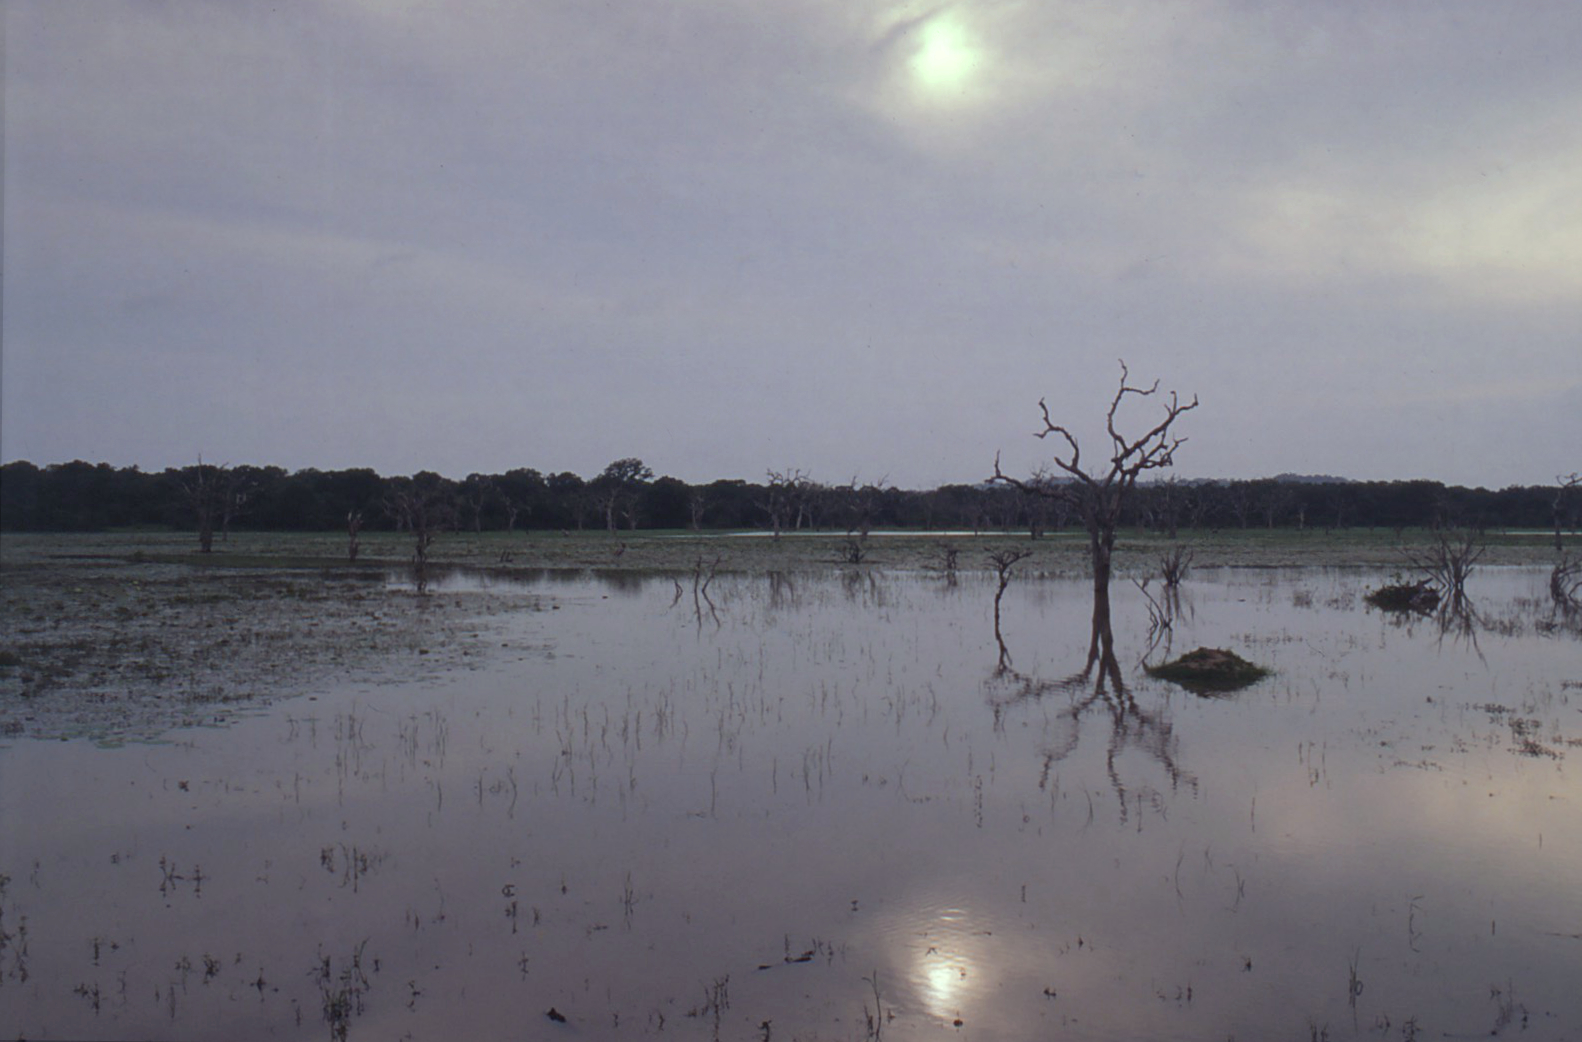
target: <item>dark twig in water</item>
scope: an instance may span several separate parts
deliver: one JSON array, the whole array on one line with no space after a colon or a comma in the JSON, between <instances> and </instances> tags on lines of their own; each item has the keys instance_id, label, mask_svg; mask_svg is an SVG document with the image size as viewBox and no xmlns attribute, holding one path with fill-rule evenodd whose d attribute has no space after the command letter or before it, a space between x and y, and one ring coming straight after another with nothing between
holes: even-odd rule
<instances>
[{"instance_id":1,"label":"dark twig in water","mask_svg":"<svg viewBox=\"0 0 1582 1042\"><path fill-rule=\"evenodd\" d=\"M1018 562L1031 555L1031 550L1002 550L988 554L991 561L996 568L998 583L995 595L993 620L995 637L999 648L999 657L998 670L1005 671L1011 668L1011 657L1003 637L1001 625L1001 601L1011 579L1011 568Z\"/></svg>"}]
</instances>

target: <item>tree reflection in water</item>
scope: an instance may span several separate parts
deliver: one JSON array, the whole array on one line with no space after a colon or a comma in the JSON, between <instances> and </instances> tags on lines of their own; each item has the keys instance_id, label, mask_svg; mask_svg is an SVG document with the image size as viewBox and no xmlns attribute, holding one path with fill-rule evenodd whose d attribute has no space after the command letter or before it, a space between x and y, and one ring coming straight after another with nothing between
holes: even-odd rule
<instances>
[{"instance_id":1,"label":"tree reflection in water","mask_svg":"<svg viewBox=\"0 0 1582 1042\"><path fill-rule=\"evenodd\" d=\"M1173 723L1164 707L1143 708L1126 684L1116 653L1106 589L1096 593L1089 657L1081 671L1052 681L1010 669L1001 639L1001 660L985 683L988 699L998 716L1011 706L1065 695L1071 703L1060 711L1058 718L1066 724L1062 734L1045 749L1039 788L1046 788L1052 767L1072 755L1081 743L1083 720L1097 714L1109 722L1105 759L1107 776L1119 802L1121 822L1127 821L1129 792L1118 765L1123 753L1135 749L1160 766L1168 777L1172 790L1184 784L1196 791L1197 779L1179 765Z\"/></svg>"}]
</instances>

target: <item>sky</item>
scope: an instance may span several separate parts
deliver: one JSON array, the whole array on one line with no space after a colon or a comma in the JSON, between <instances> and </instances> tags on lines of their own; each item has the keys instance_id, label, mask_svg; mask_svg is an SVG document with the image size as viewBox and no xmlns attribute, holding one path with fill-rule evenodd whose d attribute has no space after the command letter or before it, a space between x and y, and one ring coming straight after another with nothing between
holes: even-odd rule
<instances>
[{"instance_id":1,"label":"sky","mask_svg":"<svg viewBox=\"0 0 1582 1042\"><path fill-rule=\"evenodd\" d=\"M46 464L78 459L154 469L206 462L467 475L526 467L593 475L623 456L690 483L800 469L818 480L936 486L1036 468L1059 446L1036 439L1042 399L1096 461L1106 458L1105 414L1122 370L1159 396L1127 399L1116 426L1139 433L1159 421L1168 390L1201 404L1177 420L1179 477L1255 478L1289 472L1504 487L1582 470L1582 7L1572 0L1363 3L747 0L537 0L526 2L6 0L4 23L3 312L0 317L0 458Z\"/></svg>"}]
</instances>

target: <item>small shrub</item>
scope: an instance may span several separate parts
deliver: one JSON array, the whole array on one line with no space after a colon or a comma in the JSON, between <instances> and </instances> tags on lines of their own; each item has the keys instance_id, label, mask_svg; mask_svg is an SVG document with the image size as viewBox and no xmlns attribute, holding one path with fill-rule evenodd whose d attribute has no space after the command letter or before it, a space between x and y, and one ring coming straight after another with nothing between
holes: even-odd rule
<instances>
[{"instance_id":1,"label":"small shrub","mask_svg":"<svg viewBox=\"0 0 1582 1042\"><path fill-rule=\"evenodd\" d=\"M1396 612L1414 612L1426 615L1436 609L1440 600L1440 592L1430 580L1425 580L1414 583L1397 583L1381 587L1368 593L1365 598L1366 603L1385 611Z\"/></svg>"}]
</instances>

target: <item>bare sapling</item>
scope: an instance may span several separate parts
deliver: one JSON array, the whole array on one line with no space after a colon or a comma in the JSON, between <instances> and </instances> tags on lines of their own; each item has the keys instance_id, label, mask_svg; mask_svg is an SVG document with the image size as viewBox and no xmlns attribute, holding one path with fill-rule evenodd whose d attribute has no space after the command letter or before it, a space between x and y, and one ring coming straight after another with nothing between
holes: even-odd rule
<instances>
[{"instance_id":1,"label":"bare sapling","mask_svg":"<svg viewBox=\"0 0 1582 1042\"><path fill-rule=\"evenodd\" d=\"M1465 600L1465 584L1475 565L1487 549L1486 543L1469 529L1456 530L1441 528L1436 530L1434 543L1423 551L1408 554L1408 558L1414 567L1447 596L1453 605L1460 606Z\"/></svg>"},{"instance_id":2,"label":"bare sapling","mask_svg":"<svg viewBox=\"0 0 1582 1042\"><path fill-rule=\"evenodd\" d=\"M1162 578L1166 588L1173 590L1178 588L1188 572L1195 553L1181 546L1177 545L1161 556L1159 562Z\"/></svg>"}]
</instances>

